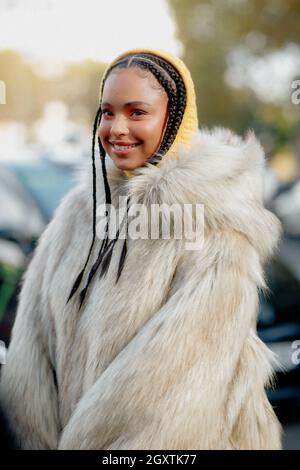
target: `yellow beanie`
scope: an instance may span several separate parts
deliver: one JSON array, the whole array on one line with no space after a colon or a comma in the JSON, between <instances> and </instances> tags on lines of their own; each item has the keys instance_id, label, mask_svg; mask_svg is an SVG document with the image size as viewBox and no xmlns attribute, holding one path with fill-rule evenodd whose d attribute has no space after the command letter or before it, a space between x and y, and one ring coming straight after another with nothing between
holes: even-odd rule
<instances>
[{"instance_id":1,"label":"yellow beanie","mask_svg":"<svg viewBox=\"0 0 300 470\"><path fill-rule=\"evenodd\" d=\"M183 144L186 148L190 148L192 139L195 134L198 130L198 125L196 100L194 84L189 71L181 59L167 52L160 50L146 48L144 49L135 49L129 50L119 55L107 68L103 76L100 88L100 103L102 98L101 95L102 86L106 78L108 72L112 65L113 65L121 59L129 54L151 53L169 62L179 73L182 78L185 85L187 102L182 121L179 128L175 139L167 153L166 156L176 156L178 148L178 146ZM125 171L127 176L132 176L135 174L130 171Z\"/></svg>"}]
</instances>

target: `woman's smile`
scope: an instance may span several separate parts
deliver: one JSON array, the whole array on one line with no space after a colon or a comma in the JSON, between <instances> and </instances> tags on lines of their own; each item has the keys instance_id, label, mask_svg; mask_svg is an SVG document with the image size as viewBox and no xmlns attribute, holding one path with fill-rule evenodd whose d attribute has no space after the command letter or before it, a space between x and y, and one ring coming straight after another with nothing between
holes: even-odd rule
<instances>
[{"instance_id":1,"label":"woman's smile","mask_svg":"<svg viewBox=\"0 0 300 470\"><path fill-rule=\"evenodd\" d=\"M116 155L121 156L125 156L127 155L134 150L137 146L141 145L141 143L122 143L110 142L109 140L110 147L111 145L112 150Z\"/></svg>"}]
</instances>

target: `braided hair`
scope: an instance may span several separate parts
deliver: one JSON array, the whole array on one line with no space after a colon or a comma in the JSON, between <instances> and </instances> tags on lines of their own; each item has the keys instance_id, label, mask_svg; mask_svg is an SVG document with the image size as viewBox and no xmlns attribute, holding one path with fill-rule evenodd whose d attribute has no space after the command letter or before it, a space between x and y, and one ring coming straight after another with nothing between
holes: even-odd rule
<instances>
[{"instance_id":1,"label":"braided hair","mask_svg":"<svg viewBox=\"0 0 300 470\"><path fill-rule=\"evenodd\" d=\"M100 96L103 96L103 90L105 82L110 72L120 69L136 68L144 70L151 73L156 79L159 85L168 94L168 121L159 149L146 161L154 165L158 164L162 157L167 153L175 139L179 128L182 121L186 106L186 89L182 78L178 71L166 60L151 53L140 53L136 54L129 54L119 60L108 69L102 84L101 92ZM105 237L102 242L97 258L91 269L85 286L80 293L80 308L85 298L89 285L98 269L100 267L100 278L105 275L108 270L112 256L114 247L119 237L121 226L118 230L114 239L109 240L108 233L109 220L107 216L105 232ZM70 293L67 304L79 287L92 252L96 236L96 177L95 154L95 145L97 130L102 117L101 102L95 117L93 128L92 153L93 179L93 232L92 241L86 261L82 270L77 277ZM105 159L106 153L98 136L98 144L103 176L106 200L106 205L111 204L111 194L106 172ZM117 284L123 269L127 251L126 234L120 258L116 280ZM128 215L130 199L128 197L127 202L127 217Z\"/></svg>"}]
</instances>

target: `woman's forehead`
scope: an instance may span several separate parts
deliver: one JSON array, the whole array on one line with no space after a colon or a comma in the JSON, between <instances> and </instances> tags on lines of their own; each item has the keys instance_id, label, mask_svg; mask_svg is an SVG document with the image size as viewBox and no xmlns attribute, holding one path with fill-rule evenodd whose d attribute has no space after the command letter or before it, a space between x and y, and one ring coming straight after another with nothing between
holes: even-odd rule
<instances>
[{"instance_id":1,"label":"woman's forehead","mask_svg":"<svg viewBox=\"0 0 300 470\"><path fill-rule=\"evenodd\" d=\"M109 101L108 98L116 100L122 98L128 101L143 101L145 102L152 101L162 96L161 90L166 95L165 91L150 71L133 68L134 67L128 69L121 69L113 70L108 76L105 81L103 91L102 101Z\"/></svg>"}]
</instances>

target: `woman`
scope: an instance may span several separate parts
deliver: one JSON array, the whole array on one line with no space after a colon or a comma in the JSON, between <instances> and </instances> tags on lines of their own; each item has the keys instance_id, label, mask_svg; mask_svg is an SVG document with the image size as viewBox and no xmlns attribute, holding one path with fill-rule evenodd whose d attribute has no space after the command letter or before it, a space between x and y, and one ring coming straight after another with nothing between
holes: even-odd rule
<instances>
[{"instance_id":1,"label":"woman","mask_svg":"<svg viewBox=\"0 0 300 470\"><path fill-rule=\"evenodd\" d=\"M77 186L67 195L41 238L34 257L25 277L2 382L2 397L10 414L10 421L24 449L279 449L281 445L281 429L264 389L273 380L272 354L256 335L258 291L266 289L262 265L271 255L276 245L280 230L279 221L262 206L262 169L264 162L263 150L251 132L244 141L226 129L198 130L194 88L190 74L181 60L165 52L145 49L125 52L109 66L102 81L99 107L94 124L93 153L93 172L86 171ZM185 218L197 228L181 237L163 237L162 226L150 220L148 216L155 204L159 205L161 222L171 220L173 227ZM204 208L203 219L197 219L195 213L180 209L197 205ZM103 175L96 167L94 153L97 134ZM115 225L112 207L125 213L121 224ZM140 236L152 224L158 231L158 237ZM143 205L136 224L133 213L137 203ZM98 225L96 210L102 218ZM176 209L170 217L170 206Z\"/></svg>"}]
</instances>

